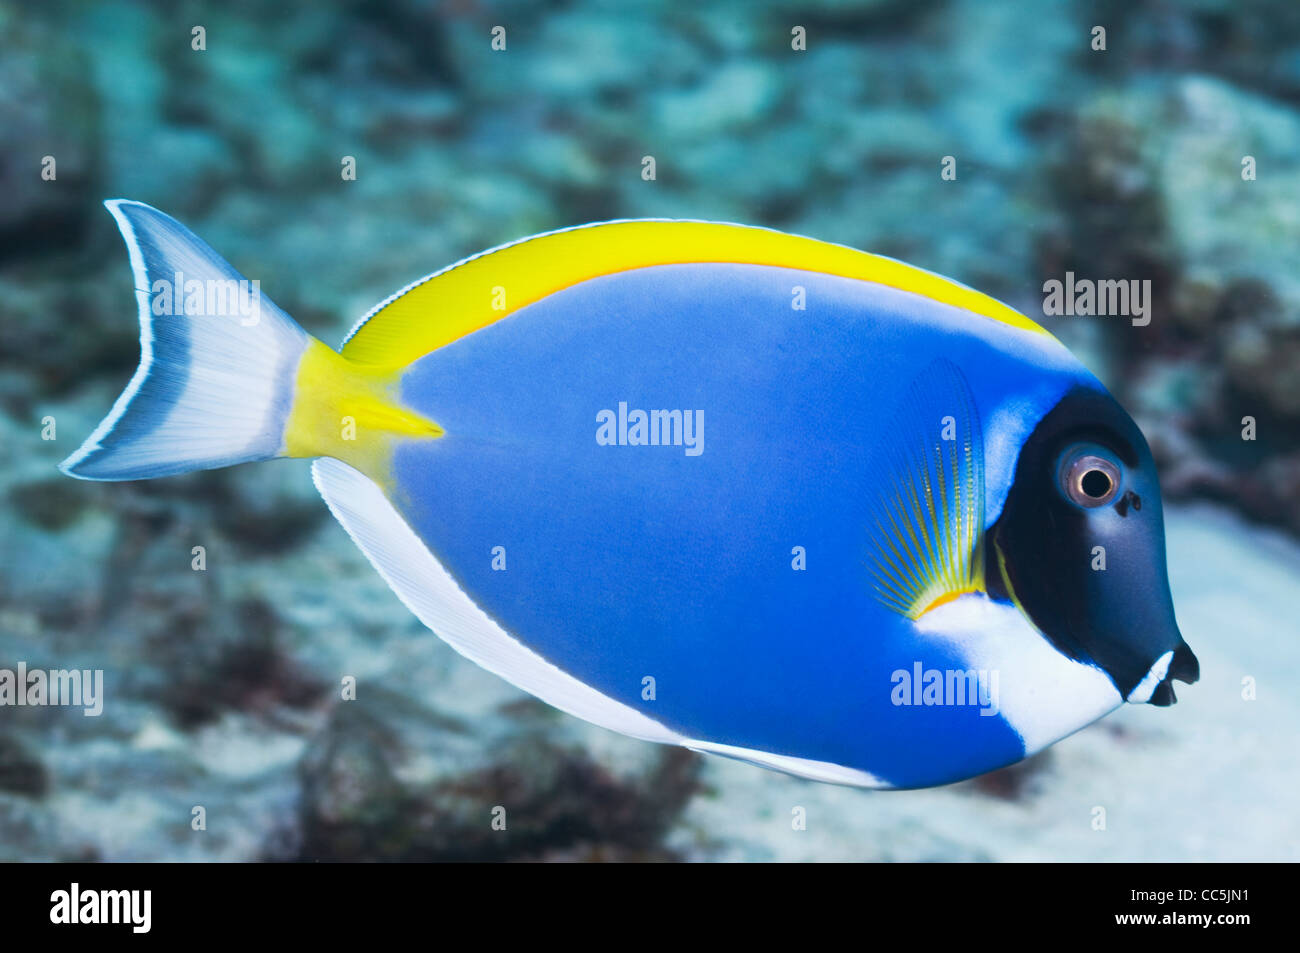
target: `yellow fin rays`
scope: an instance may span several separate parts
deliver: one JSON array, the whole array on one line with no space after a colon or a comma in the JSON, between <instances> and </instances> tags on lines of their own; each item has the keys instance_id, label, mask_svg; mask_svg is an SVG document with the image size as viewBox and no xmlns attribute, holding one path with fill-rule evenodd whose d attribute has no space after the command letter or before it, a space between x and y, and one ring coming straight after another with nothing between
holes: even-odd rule
<instances>
[{"instance_id":1,"label":"yellow fin rays","mask_svg":"<svg viewBox=\"0 0 1300 953\"><path fill-rule=\"evenodd\" d=\"M873 470L880 486L870 508L867 562L878 601L912 620L965 592L985 591L982 547L984 510L983 438L978 413L969 386L958 368L949 361L938 358L913 380L890 419L889 434Z\"/></svg>"}]
</instances>

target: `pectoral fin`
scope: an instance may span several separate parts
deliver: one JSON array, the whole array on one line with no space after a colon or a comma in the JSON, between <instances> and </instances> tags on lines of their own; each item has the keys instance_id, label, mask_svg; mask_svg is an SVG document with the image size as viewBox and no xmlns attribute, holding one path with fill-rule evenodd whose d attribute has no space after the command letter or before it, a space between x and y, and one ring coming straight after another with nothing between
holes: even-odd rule
<instances>
[{"instance_id":1,"label":"pectoral fin","mask_svg":"<svg viewBox=\"0 0 1300 953\"><path fill-rule=\"evenodd\" d=\"M872 469L877 485L868 528L868 567L877 599L887 606L912 620L964 593L985 591L982 545L984 513L984 456L982 431L975 401L963 373L949 361L937 358L914 379L891 413L890 435Z\"/></svg>"}]
</instances>

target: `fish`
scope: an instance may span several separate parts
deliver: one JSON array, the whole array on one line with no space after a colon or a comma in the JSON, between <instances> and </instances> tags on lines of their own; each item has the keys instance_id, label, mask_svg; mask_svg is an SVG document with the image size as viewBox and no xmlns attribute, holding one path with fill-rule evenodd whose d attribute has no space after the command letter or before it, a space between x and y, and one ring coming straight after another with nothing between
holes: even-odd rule
<instances>
[{"instance_id":1,"label":"fish","mask_svg":"<svg viewBox=\"0 0 1300 953\"><path fill-rule=\"evenodd\" d=\"M1096 377L1049 332L1013 308L955 281L883 256L766 228L692 220L621 220L562 229L495 247L408 284L360 318L337 351L313 337L183 224L142 202L106 201L128 247L141 326L141 364L107 416L60 469L86 481L141 480L282 457L311 459L313 480L329 509L409 611L460 654L562 712L636 739L684 747L817 781L880 789L924 788L961 781L1019 762L1126 704L1172 705L1174 680L1196 682L1200 665L1179 631L1168 583L1161 497L1155 463L1141 430Z\"/></svg>"}]
</instances>

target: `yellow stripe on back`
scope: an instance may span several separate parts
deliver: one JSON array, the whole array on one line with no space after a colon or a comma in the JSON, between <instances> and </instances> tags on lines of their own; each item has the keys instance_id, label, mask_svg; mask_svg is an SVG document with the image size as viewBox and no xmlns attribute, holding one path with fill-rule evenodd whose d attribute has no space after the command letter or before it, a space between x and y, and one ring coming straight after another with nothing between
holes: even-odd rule
<instances>
[{"instance_id":1,"label":"yellow stripe on back","mask_svg":"<svg viewBox=\"0 0 1300 953\"><path fill-rule=\"evenodd\" d=\"M379 308L354 331L341 353L353 362L401 368L444 345L492 323L559 290L598 276L656 265L691 263L739 263L775 266L869 281L911 292L1033 333L1048 334L1039 325L993 298L922 269L844 246L758 227L693 221L632 220L577 227L522 240L463 261L412 286Z\"/></svg>"}]
</instances>

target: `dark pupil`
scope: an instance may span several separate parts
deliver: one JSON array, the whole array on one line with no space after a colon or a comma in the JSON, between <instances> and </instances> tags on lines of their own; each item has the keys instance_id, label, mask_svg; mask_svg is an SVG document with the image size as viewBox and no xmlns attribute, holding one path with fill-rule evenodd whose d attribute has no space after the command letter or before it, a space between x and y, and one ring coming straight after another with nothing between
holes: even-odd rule
<instances>
[{"instance_id":1,"label":"dark pupil","mask_svg":"<svg viewBox=\"0 0 1300 953\"><path fill-rule=\"evenodd\" d=\"M1083 492L1090 498L1097 499L1104 497L1111 490L1111 481L1108 475L1100 470L1095 469L1087 471L1083 476L1080 485Z\"/></svg>"}]
</instances>

